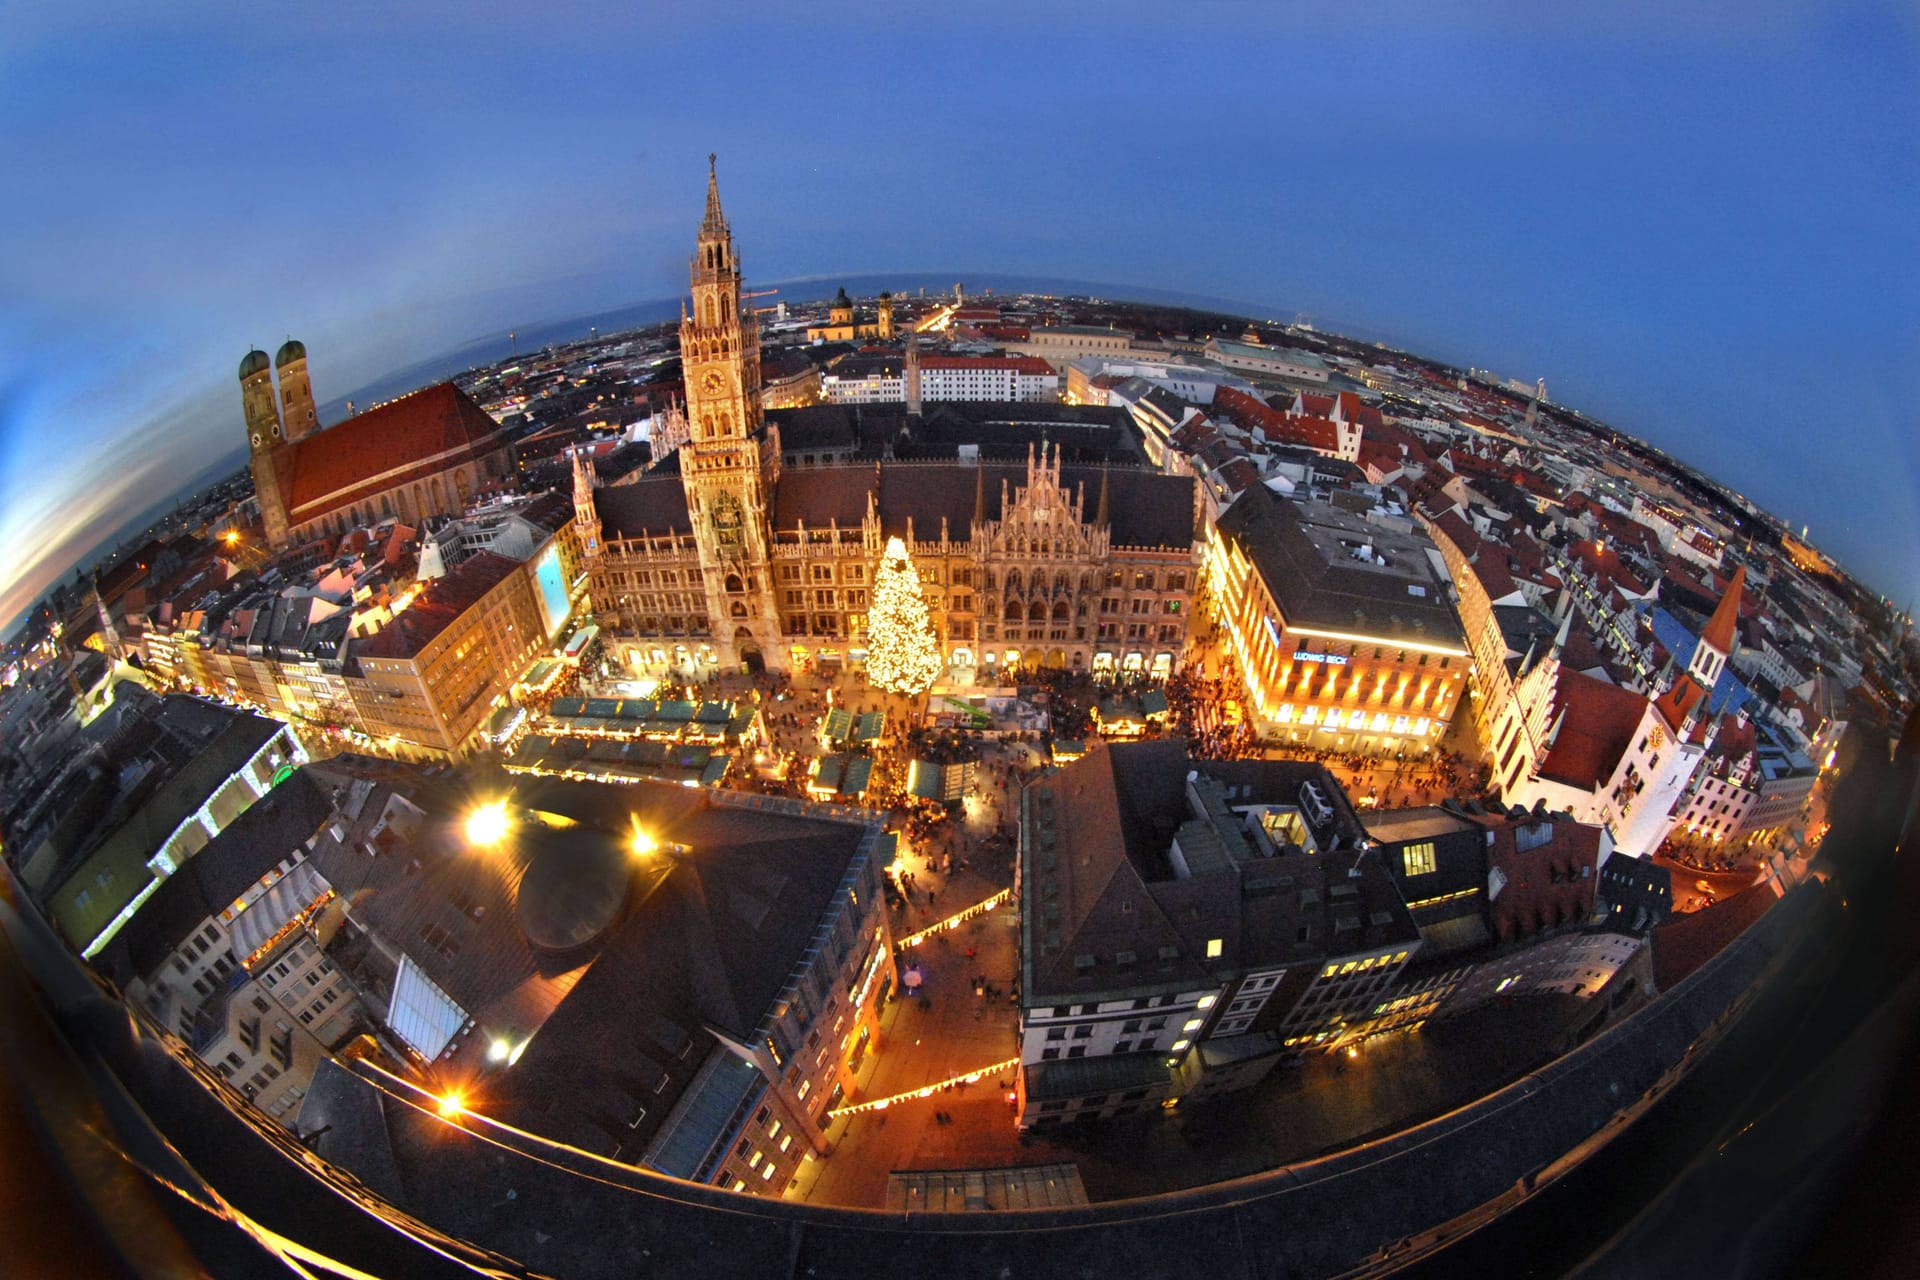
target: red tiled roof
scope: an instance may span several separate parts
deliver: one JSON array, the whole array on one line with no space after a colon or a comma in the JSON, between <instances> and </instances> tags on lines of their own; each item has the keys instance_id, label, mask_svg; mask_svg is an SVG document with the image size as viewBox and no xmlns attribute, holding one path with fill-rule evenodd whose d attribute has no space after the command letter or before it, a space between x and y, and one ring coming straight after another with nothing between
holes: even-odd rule
<instances>
[{"instance_id":1,"label":"red tiled roof","mask_svg":"<svg viewBox=\"0 0 1920 1280\"><path fill-rule=\"evenodd\" d=\"M1493 546L1471 561L1472 573L1481 585L1489 601L1498 602L1517 592L1518 588L1504 561L1499 548Z\"/></svg>"},{"instance_id":2,"label":"red tiled roof","mask_svg":"<svg viewBox=\"0 0 1920 1280\"><path fill-rule=\"evenodd\" d=\"M1541 776L1589 791L1610 778L1640 725L1647 702L1643 695L1563 666L1556 684L1552 715L1558 733L1540 769Z\"/></svg>"},{"instance_id":3,"label":"red tiled roof","mask_svg":"<svg viewBox=\"0 0 1920 1280\"><path fill-rule=\"evenodd\" d=\"M1496 939L1504 943L1560 925L1581 921L1592 911L1595 883L1592 871L1583 876L1580 869L1597 867L1602 828L1561 817L1552 821L1552 839L1521 853L1517 844L1517 830L1537 825L1537 818L1509 821L1488 828L1493 839L1487 851L1489 865L1501 869L1507 883L1488 909Z\"/></svg>"},{"instance_id":4,"label":"red tiled roof","mask_svg":"<svg viewBox=\"0 0 1920 1280\"><path fill-rule=\"evenodd\" d=\"M1463 556L1470 559L1482 548L1482 541L1469 524L1454 510L1448 509L1434 519L1434 524L1458 549Z\"/></svg>"},{"instance_id":5,"label":"red tiled roof","mask_svg":"<svg viewBox=\"0 0 1920 1280\"><path fill-rule=\"evenodd\" d=\"M1656 702L1655 706L1671 730L1678 732L1692 713L1705 701L1708 692L1689 674L1682 674ZM1704 737L1706 725L1703 717L1694 726L1691 739L1697 741Z\"/></svg>"},{"instance_id":6,"label":"red tiled roof","mask_svg":"<svg viewBox=\"0 0 1920 1280\"><path fill-rule=\"evenodd\" d=\"M432 580L412 604L373 635L354 643L354 652L362 658L407 659L415 657L459 617L519 568L519 562L492 552L477 552L444 577Z\"/></svg>"},{"instance_id":7,"label":"red tiled roof","mask_svg":"<svg viewBox=\"0 0 1920 1280\"><path fill-rule=\"evenodd\" d=\"M497 423L457 386L449 382L423 389L349 419L282 448L276 457L276 468L290 513L298 524L317 517L348 500L355 490L391 473L403 473L433 463L426 475L505 446ZM392 482L397 485L407 476L396 474ZM381 480L374 492L391 487Z\"/></svg>"},{"instance_id":8,"label":"red tiled roof","mask_svg":"<svg viewBox=\"0 0 1920 1280\"><path fill-rule=\"evenodd\" d=\"M1585 672L1597 667L1605 668L1606 664L1605 658L1594 645L1589 634L1582 626L1569 627L1569 636L1560 653L1560 661L1563 667L1574 672Z\"/></svg>"},{"instance_id":9,"label":"red tiled roof","mask_svg":"<svg viewBox=\"0 0 1920 1280\"><path fill-rule=\"evenodd\" d=\"M918 359L922 370L1008 370L1029 375L1050 375L1054 372L1051 365L1042 358L1028 356L923 356Z\"/></svg>"},{"instance_id":10,"label":"red tiled roof","mask_svg":"<svg viewBox=\"0 0 1920 1280\"><path fill-rule=\"evenodd\" d=\"M1723 655L1729 655L1733 652L1735 639L1735 624L1740 612L1740 603L1745 582L1746 568L1742 564L1736 570L1731 583L1700 637L1702 642Z\"/></svg>"},{"instance_id":11,"label":"red tiled roof","mask_svg":"<svg viewBox=\"0 0 1920 1280\"><path fill-rule=\"evenodd\" d=\"M1654 928L1651 941L1656 988L1665 993L1704 965L1768 911L1779 898L1769 883L1762 882L1718 903L1675 918Z\"/></svg>"},{"instance_id":12,"label":"red tiled roof","mask_svg":"<svg viewBox=\"0 0 1920 1280\"><path fill-rule=\"evenodd\" d=\"M1215 392L1214 409L1233 418L1245 427L1259 429L1271 443L1303 446L1326 455L1337 455L1339 451L1339 425L1320 416L1309 416L1283 412L1236 388L1222 387Z\"/></svg>"},{"instance_id":13,"label":"red tiled roof","mask_svg":"<svg viewBox=\"0 0 1920 1280\"><path fill-rule=\"evenodd\" d=\"M1605 583L1619 586L1626 594L1644 598L1651 589L1624 565L1619 554L1607 545L1589 540L1573 543L1569 549L1572 554L1589 573L1593 574Z\"/></svg>"}]
</instances>

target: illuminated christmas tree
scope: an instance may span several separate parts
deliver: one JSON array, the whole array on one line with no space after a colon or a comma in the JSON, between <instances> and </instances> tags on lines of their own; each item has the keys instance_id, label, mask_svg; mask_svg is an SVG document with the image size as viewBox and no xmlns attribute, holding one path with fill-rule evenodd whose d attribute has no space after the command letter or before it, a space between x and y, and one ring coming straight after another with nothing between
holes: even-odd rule
<instances>
[{"instance_id":1,"label":"illuminated christmas tree","mask_svg":"<svg viewBox=\"0 0 1920 1280\"><path fill-rule=\"evenodd\" d=\"M893 692L916 694L925 692L940 674L942 663L917 573L901 538L894 537L888 540L875 581L872 605L868 621L867 679L871 685Z\"/></svg>"}]
</instances>

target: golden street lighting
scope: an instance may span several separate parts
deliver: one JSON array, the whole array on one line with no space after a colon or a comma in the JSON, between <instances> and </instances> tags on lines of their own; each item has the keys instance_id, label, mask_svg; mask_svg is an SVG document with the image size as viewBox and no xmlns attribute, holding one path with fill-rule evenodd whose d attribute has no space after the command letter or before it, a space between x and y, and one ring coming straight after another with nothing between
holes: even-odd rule
<instances>
[{"instance_id":1,"label":"golden street lighting","mask_svg":"<svg viewBox=\"0 0 1920 1280\"><path fill-rule=\"evenodd\" d=\"M506 801L499 800L481 806L468 815L465 824L465 836L469 843L484 847L496 846L506 838L511 824Z\"/></svg>"},{"instance_id":2,"label":"golden street lighting","mask_svg":"<svg viewBox=\"0 0 1920 1280\"><path fill-rule=\"evenodd\" d=\"M637 858L644 859L658 850L658 843L656 839L641 828L636 817L632 822L632 827L628 845L630 853Z\"/></svg>"},{"instance_id":3,"label":"golden street lighting","mask_svg":"<svg viewBox=\"0 0 1920 1280\"><path fill-rule=\"evenodd\" d=\"M464 1095L457 1091L450 1091L436 1098L438 1112L442 1118L451 1120L463 1115L466 1110Z\"/></svg>"}]
</instances>

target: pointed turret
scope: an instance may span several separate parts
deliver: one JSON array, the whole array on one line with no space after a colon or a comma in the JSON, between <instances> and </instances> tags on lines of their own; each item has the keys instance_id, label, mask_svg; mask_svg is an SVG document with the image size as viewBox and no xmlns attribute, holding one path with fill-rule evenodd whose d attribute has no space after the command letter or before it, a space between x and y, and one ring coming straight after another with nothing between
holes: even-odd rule
<instances>
[{"instance_id":1,"label":"pointed turret","mask_svg":"<svg viewBox=\"0 0 1920 1280\"><path fill-rule=\"evenodd\" d=\"M1726 592L1703 631L1690 661L1689 670L1708 690L1713 688L1736 646L1736 630L1746 573L1745 565L1737 568Z\"/></svg>"},{"instance_id":2,"label":"pointed turret","mask_svg":"<svg viewBox=\"0 0 1920 1280\"><path fill-rule=\"evenodd\" d=\"M1711 645L1724 655L1731 655L1736 640L1736 629L1747 569L1744 564L1737 568L1726 592L1701 636L1701 643Z\"/></svg>"},{"instance_id":3,"label":"pointed turret","mask_svg":"<svg viewBox=\"0 0 1920 1280\"><path fill-rule=\"evenodd\" d=\"M727 228L717 187L717 153L709 153L710 172L705 211L701 228L701 239L726 237Z\"/></svg>"}]
</instances>

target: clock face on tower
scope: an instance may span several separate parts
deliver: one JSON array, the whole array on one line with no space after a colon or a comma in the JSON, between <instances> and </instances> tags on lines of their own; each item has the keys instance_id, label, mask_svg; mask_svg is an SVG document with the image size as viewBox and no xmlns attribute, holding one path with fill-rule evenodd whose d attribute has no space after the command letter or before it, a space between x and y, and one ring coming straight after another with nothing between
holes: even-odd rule
<instances>
[{"instance_id":1,"label":"clock face on tower","mask_svg":"<svg viewBox=\"0 0 1920 1280\"><path fill-rule=\"evenodd\" d=\"M724 383L722 376L718 371L708 371L702 381L702 388L708 395L719 395L722 391Z\"/></svg>"}]
</instances>

